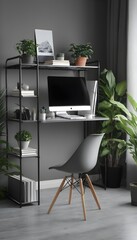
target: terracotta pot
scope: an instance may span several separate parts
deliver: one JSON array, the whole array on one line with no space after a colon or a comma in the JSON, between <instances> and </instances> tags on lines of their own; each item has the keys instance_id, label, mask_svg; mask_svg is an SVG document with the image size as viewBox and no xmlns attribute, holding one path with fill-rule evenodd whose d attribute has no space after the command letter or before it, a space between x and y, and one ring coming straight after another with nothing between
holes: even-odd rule
<instances>
[{"instance_id":1,"label":"terracotta pot","mask_svg":"<svg viewBox=\"0 0 137 240\"><path fill-rule=\"evenodd\" d=\"M88 58L86 57L78 57L75 62L75 65L78 66L85 66Z\"/></svg>"}]
</instances>

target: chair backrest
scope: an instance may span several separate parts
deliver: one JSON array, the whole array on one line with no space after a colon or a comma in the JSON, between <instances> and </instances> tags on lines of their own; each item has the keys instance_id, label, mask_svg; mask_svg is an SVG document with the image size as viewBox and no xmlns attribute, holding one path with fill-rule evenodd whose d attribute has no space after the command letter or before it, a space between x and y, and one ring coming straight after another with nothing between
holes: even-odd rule
<instances>
[{"instance_id":1,"label":"chair backrest","mask_svg":"<svg viewBox=\"0 0 137 240\"><path fill-rule=\"evenodd\" d=\"M81 173L88 172L94 168L97 162L99 149L100 147L101 142L104 135L105 134L90 134L89 136L84 139L84 140L77 149L68 161L62 166L62 170L66 172L75 173Z\"/></svg>"}]
</instances>

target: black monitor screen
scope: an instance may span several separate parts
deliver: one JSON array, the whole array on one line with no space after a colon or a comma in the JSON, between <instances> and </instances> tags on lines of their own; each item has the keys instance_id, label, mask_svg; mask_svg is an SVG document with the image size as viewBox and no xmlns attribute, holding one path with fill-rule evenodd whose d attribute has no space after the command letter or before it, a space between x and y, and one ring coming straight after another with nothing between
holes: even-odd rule
<instances>
[{"instance_id":1,"label":"black monitor screen","mask_svg":"<svg viewBox=\"0 0 137 240\"><path fill-rule=\"evenodd\" d=\"M48 88L49 106L49 110L52 111L69 111L90 110L90 101L85 78L83 77L74 77L52 76L48 76Z\"/></svg>"}]
</instances>

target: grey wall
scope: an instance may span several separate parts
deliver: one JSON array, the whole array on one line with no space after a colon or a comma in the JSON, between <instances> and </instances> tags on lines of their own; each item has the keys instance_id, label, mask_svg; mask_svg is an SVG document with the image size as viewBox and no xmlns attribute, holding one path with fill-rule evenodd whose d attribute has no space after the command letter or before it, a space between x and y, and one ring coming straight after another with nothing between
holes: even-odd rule
<instances>
[{"instance_id":1,"label":"grey wall","mask_svg":"<svg viewBox=\"0 0 137 240\"><path fill-rule=\"evenodd\" d=\"M45 29L53 31L53 35L55 54L59 52L65 52L67 58L70 43L74 42L77 43L82 43L91 42L94 52L93 60L98 59L101 63L101 68L104 69L106 62L106 22L107 0L38 0L40 1L32 0L0 0L0 63L3 67L6 58L17 55L17 52L15 46L18 41L25 38L33 38L34 34L34 29ZM49 166L56 163L65 161L73 152L83 138L83 123L65 123L63 124L59 123L57 124L42 124L40 128L41 138L41 180L57 178L61 177L62 174L55 172L48 171ZM41 95L40 103L46 105L46 76L54 73L49 73L41 72L40 79L40 97ZM31 177L35 177L35 165L33 160L25 160L23 163L24 173ZM16 126L13 126L11 132L12 144L15 145L14 134L16 130ZM33 81L34 74L28 73L29 74L24 76L26 77L26 82ZM0 82L3 87L4 82L4 72L1 66ZM11 73L11 87L14 86L14 73ZM56 73L60 75L65 73Z\"/></svg>"}]
</instances>

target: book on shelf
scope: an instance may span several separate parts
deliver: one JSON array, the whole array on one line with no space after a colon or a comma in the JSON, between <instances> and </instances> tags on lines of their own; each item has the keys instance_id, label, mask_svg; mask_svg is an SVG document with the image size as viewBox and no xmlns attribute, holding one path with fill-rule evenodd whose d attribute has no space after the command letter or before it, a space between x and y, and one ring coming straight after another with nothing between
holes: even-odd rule
<instances>
[{"instance_id":1,"label":"book on shelf","mask_svg":"<svg viewBox=\"0 0 137 240\"><path fill-rule=\"evenodd\" d=\"M70 61L68 60L48 60L44 62L46 65L50 65L61 66L70 66Z\"/></svg>"},{"instance_id":2,"label":"book on shelf","mask_svg":"<svg viewBox=\"0 0 137 240\"><path fill-rule=\"evenodd\" d=\"M21 90L21 96L35 96L34 90ZM19 96L19 92L20 93L18 89L13 89L11 93L13 97L14 96Z\"/></svg>"},{"instance_id":3,"label":"book on shelf","mask_svg":"<svg viewBox=\"0 0 137 240\"><path fill-rule=\"evenodd\" d=\"M21 152L22 156L37 156L37 149L30 147L26 148L28 149L21 149ZM13 152L19 156L20 154L20 148L18 147L14 147Z\"/></svg>"},{"instance_id":4,"label":"book on shelf","mask_svg":"<svg viewBox=\"0 0 137 240\"><path fill-rule=\"evenodd\" d=\"M20 202L20 189L21 191L21 202L23 203L32 202L36 201L36 181L33 180L29 178L22 176L22 181L20 181L20 176L18 175L9 175L8 178L8 192L10 196L11 197L17 201Z\"/></svg>"}]
</instances>

